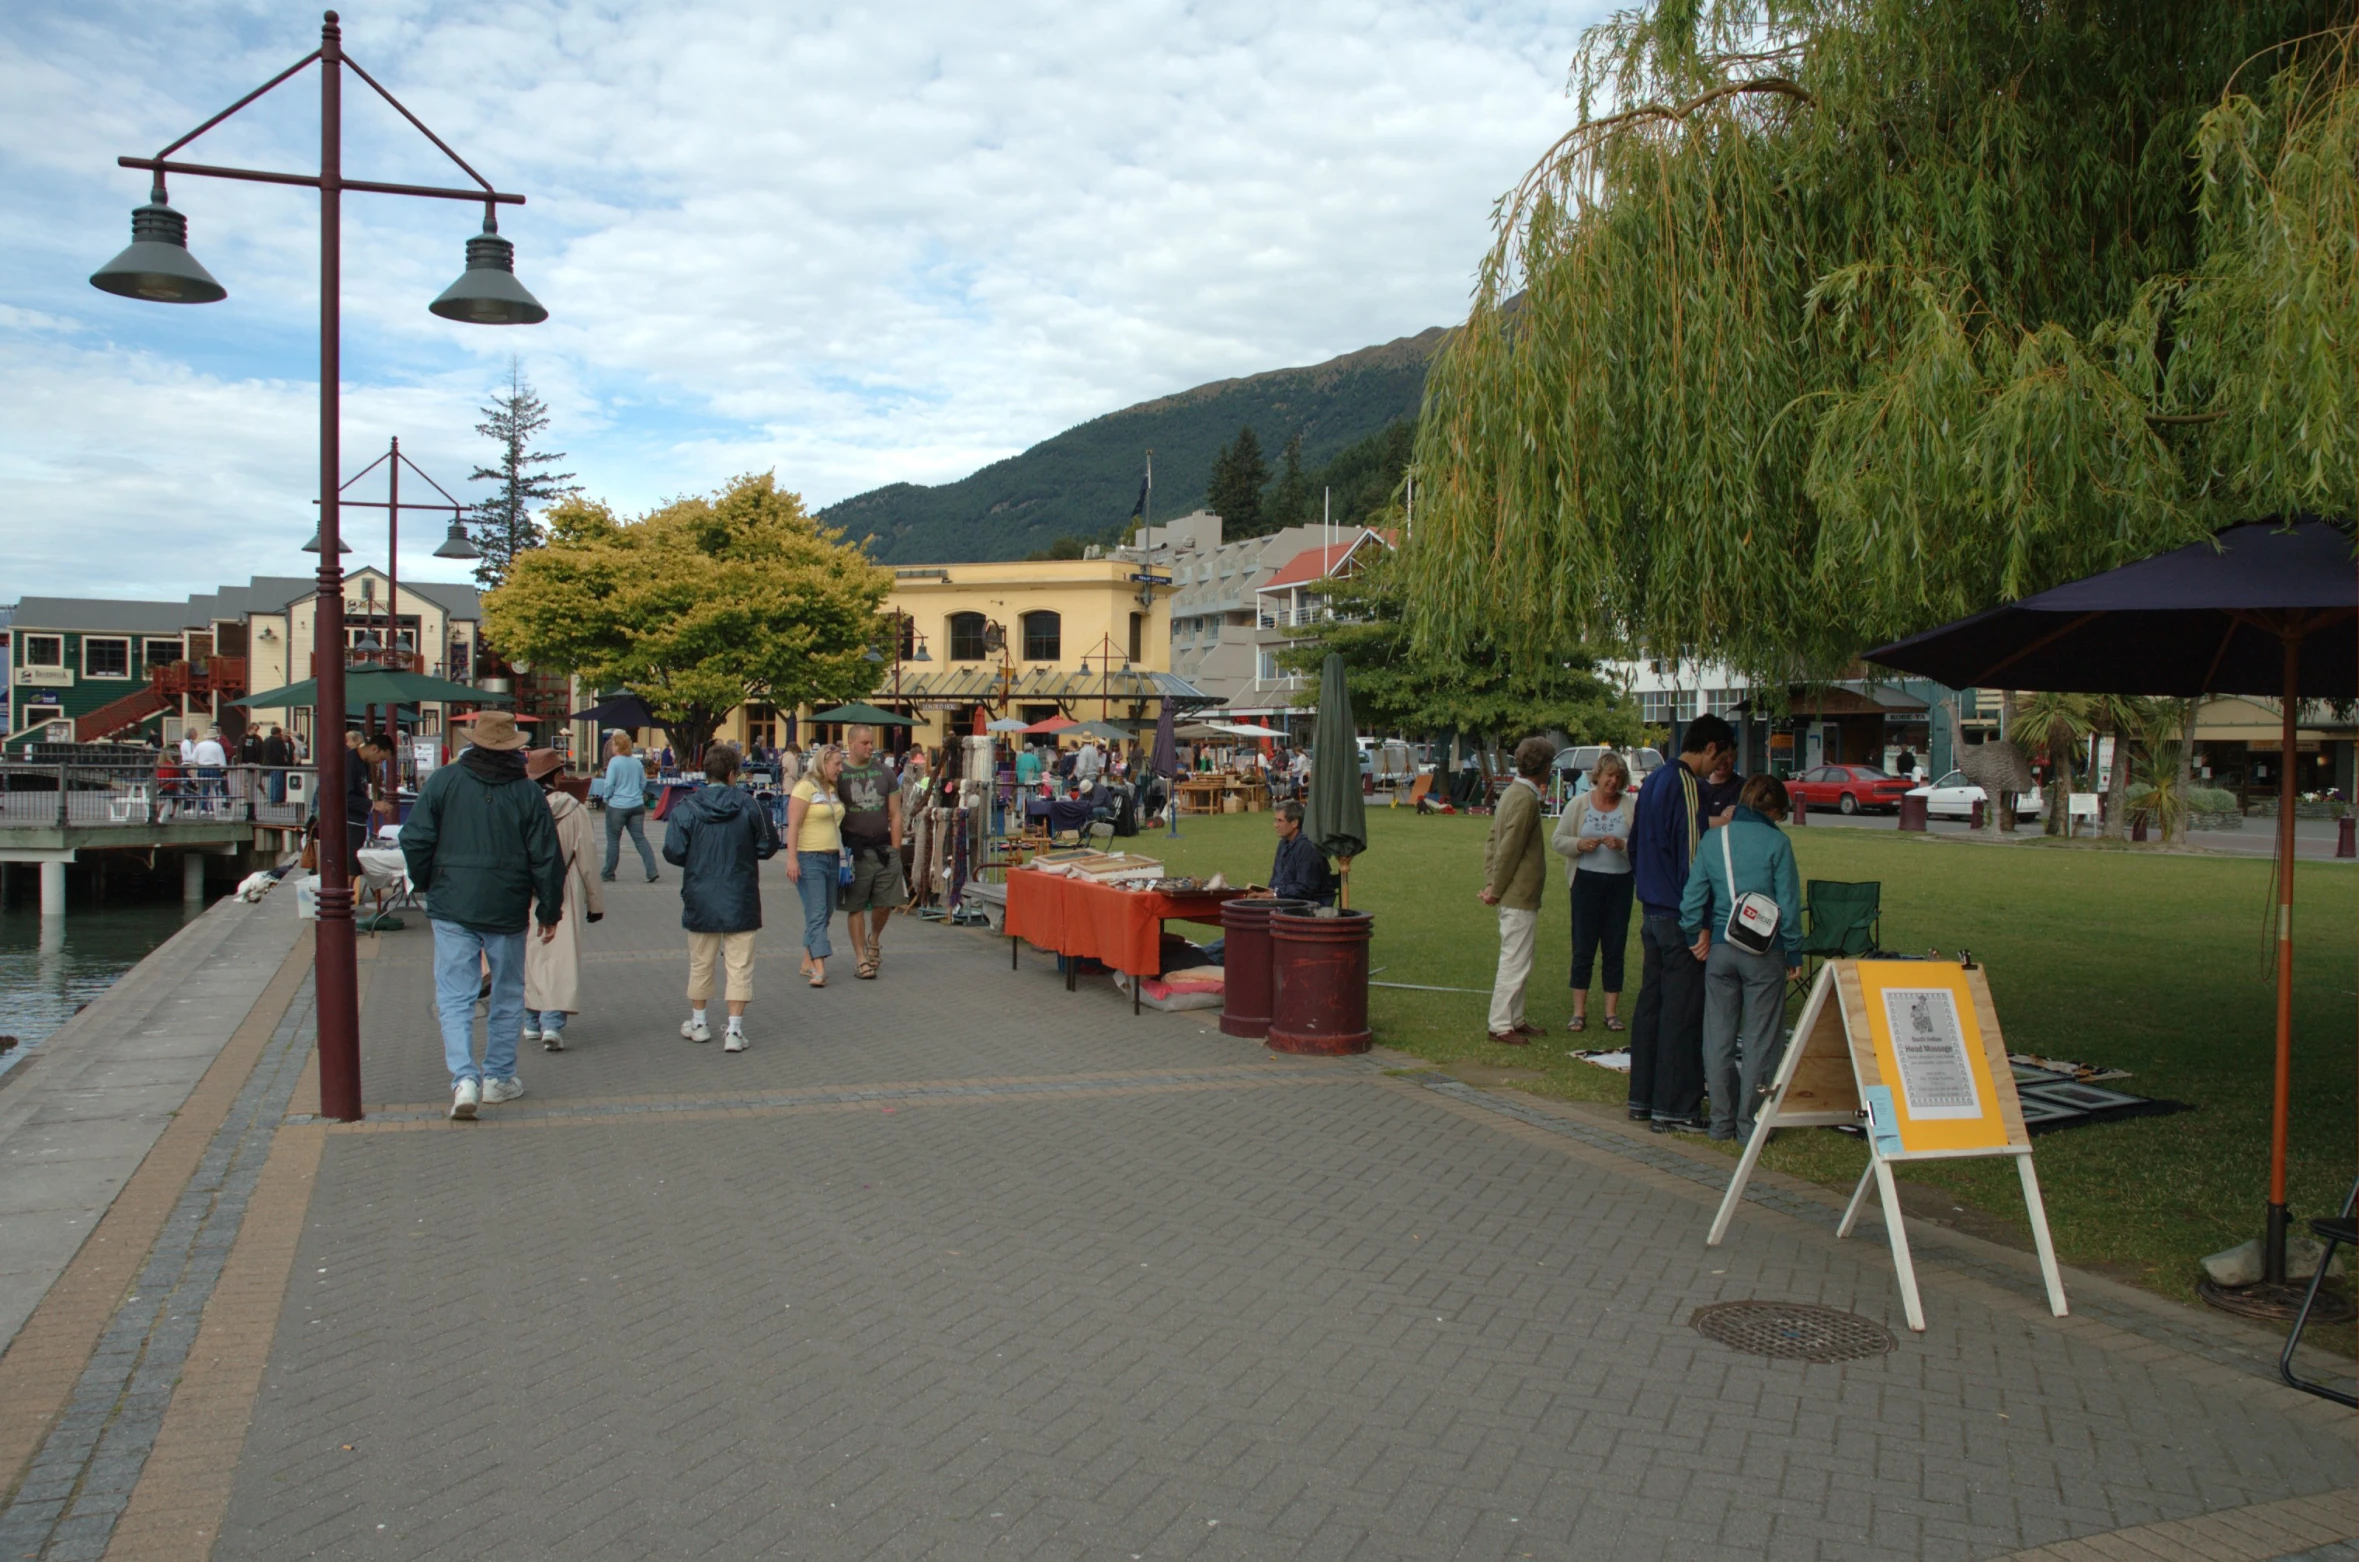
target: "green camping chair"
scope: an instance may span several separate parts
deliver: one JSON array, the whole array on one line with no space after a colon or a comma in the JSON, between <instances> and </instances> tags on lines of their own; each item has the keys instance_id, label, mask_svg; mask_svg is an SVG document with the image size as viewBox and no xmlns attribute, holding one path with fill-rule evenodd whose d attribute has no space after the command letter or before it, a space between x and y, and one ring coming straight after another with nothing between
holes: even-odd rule
<instances>
[{"instance_id":1,"label":"green camping chair","mask_svg":"<svg viewBox=\"0 0 2359 1562\"><path fill-rule=\"evenodd\" d=\"M1833 958L1857 958L1878 952L1880 931L1880 881L1857 882L1813 880L1805 884L1805 926L1801 951L1810 967L1808 975L1815 977L1817 964Z\"/></svg>"}]
</instances>

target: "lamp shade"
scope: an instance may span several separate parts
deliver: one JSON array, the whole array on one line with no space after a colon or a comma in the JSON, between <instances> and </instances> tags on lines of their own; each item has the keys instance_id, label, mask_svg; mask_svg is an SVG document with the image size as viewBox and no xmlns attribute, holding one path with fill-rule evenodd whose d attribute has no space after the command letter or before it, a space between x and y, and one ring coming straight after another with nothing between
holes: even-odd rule
<instances>
[{"instance_id":1,"label":"lamp shade","mask_svg":"<svg viewBox=\"0 0 2359 1562\"><path fill-rule=\"evenodd\" d=\"M929 663L932 659L923 640L920 640L915 647L914 654L908 659L917 663Z\"/></svg>"},{"instance_id":2,"label":"lamp shade","mask_svg":"<svg viewBox=\"0 0 2359 1562\"><path fill-rule=\"evenodd\" d=\"M513 276L513 245L498 234L488 215L483 231L466 242L466 270L428 307L436 316L465 323L500 324L536 324L546 320L549 313Z\"/></svg>"},{"instance_id":3,"label":"lamp shade","mask_svg":"<svg viewBox=\"0 0 2359 1562\"><path fill-rule=\"evenodd\" d=\"M454 517L444 542L434 550L433 557L449 559L479 559L482 555L469 539L463 521Z\"/></svg>"},{"instance_id":4,"label":"lamp shade","mask_svg":"<svg viewBox=\"0 0 2359 1562\"><path fill-rule=\"evenodd\" d=\"M319 531L315 530L314 536L303 545L302 551L316 554L322 551ZM352 546L339 535L339 555L353 552Z\"/></svg>"},{"instance_id":5,"label":"lamp shade","mask_svg":"<svg viewBox=\"0 0 2359 1562\"><path fill-rule=\"evenodd\" d=\"M148 204L135 208L132 219L133 242L89 279L94 286L110 293L143 300L187 304L216 302L226 297L226 291L187 250L185 217L162 200L160 188Z\"/></svg>"}]
</instances>

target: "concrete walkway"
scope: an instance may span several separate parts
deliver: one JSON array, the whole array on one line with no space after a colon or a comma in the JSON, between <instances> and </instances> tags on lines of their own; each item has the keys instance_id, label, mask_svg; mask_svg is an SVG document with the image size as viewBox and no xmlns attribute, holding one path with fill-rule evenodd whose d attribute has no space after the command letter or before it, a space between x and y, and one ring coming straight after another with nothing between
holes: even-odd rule
<instances>
[{"instance_id":1,"label":"concrete walkway","mask_svg":"<svg viewBox=\"0 0 2359 1562\"><path fill-rule=\"evenodd\" d=\"M311 1121L299 964L276 1013L248 1016L239 1086L196 1126L218 1165L201 1232L158 1231L72 1391L39 1402L0 1522L0 1557L1536 1558L2154 1556L2260 1559L2322 1551L2359 1535L2351 1417L2272 1382L2260 1333L2068 1271L2075 1316L2049 1319L2023 1256L1936 1231L1919 1248L1930 1330L1907 1334L1876 1224L1838 1244L1824 1191L1770 1178L1720 1251L1701 1241L1725 1169L1592 1115L1473 1088L1399 1058L1281 1059L1188 1015L1135 1017L1102 980L1068 996L1046 961L974 932L896 923L881 981L798 984L783 883L774 884L748 1054L682 1041L673 884L618 886L584 972L589 1003L563 1055L525 1055L526 1099L448 1124L422 925L363 943L365 1124ZM1813 1302L1861 1314L1899 1336L1890 1354L1812 1366L1735 1353L1689 1327L1696 1308L1740 1297ZM0 1364L0 1400L18 1357L92 1258L87 1244ZM178 1350L182 1365L159 1391L139 1369ZM138 1311L167 1282L193 1311Z\"/></svg>"}]
</instances>

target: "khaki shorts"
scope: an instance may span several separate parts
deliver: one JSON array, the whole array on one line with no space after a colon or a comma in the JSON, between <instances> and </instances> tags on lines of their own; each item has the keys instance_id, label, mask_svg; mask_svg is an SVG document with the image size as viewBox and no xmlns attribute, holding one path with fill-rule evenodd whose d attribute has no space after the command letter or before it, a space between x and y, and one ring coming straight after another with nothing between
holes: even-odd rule
<instances>
[{"instance_id":1,"label":"khaki shorts","mask_svg":"<svg viewBox=\"0 0 2359 1562\"><path fill-rule=\"evenodd\" d=\"M877 850L865 850L853 847L853 881L842 892L841 909L848 913L895 909L905 903L905 896L899 854L888 847Z\"/></svg>"},{"instance_id":2,"label":"khaki shorts","mask_svg":"<svg viewBox=\"0 0 2359 1562\"><path fill-rule=\"evenodd\" d=\"M751 931L722 934L689 932L689 973L686 996L692 1003L701 1004L712 995L716 956L726 964L726 1001L743 1002L752 999L756 933Z\"/></svg>"}]
</instances>

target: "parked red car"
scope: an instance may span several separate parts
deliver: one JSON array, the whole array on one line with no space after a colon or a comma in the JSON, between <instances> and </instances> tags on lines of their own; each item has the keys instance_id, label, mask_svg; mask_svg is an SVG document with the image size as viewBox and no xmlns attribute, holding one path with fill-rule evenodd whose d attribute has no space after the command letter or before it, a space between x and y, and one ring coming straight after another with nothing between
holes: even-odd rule
<instances>
[{"instance_id":1,"label":"parked red car","mask_svg":"<svg viewBox=\"0 0 2359 1562\"><path fill-rule=\"evenodd\" d=\"M1811 809L1831 808L1848 815L1869 808L1898 810L1901 799L1915 783L1908 779L1894 776L1877 767L1859 763L1819 766L1787 780L1789 794L1806 800Z\"/></svg>"}]
</instances>

